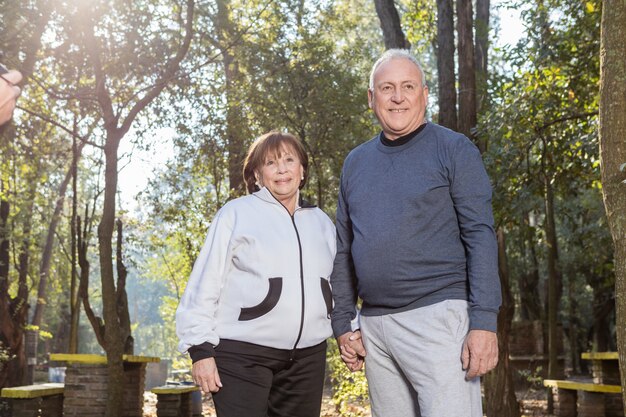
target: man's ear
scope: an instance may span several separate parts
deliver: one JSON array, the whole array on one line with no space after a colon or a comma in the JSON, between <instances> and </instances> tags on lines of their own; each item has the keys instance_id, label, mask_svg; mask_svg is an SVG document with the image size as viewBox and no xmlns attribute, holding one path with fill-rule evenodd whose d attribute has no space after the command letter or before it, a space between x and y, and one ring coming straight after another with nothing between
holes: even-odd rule
<instances>
[{"instance_id":1,"label":"man's ear","mask_svg":"<svg viewBox=\"0 0 626 417\"><path fill-rule=\"evenodd\" d=\"M372 90L368 88L368 105L371 110L372 108L373 98L373 94L374 94Z\"/></svg>"}]
</instances>

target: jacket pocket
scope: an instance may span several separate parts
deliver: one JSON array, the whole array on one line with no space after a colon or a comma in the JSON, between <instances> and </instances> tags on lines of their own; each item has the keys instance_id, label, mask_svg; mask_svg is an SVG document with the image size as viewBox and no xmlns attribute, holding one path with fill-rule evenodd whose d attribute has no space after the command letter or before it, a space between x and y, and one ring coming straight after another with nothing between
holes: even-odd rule
<instances>
[{"instance_id":1,"label":"jacket pocket","mask_svg":"<svg viewBox=\"0 0 626 417\"><path fill-rule=\"evenodd\" d=\"M258 304L252 307L247 307L241 308L240 314L238 320L241 321L249 321L260 317L266 314L274 308L279 301L282 290L282 277L269 278L269 287L268 292L264 299Z\"/></svg>"},{"instance_id":2,"label":"jacket pocket","mask_svg":"<svg viewBox=\"0 0 626 417\"><path fill-rule=\"evenodd\" d=\"M320 277L321 289L326 306L327 314L327 318L329 318L330 319L333 307L332 294L331 288L328 280Z\"/></svg>"}]
</instances>

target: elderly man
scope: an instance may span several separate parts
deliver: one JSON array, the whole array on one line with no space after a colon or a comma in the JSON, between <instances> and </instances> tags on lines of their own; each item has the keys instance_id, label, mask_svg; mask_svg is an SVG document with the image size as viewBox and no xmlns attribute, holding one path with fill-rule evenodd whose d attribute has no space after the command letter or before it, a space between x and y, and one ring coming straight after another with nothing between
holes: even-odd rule
<instances>
[{"instance_id":1,"label":"elderly man","mask_svg":"<svg viewBox=\"0 0 626 417\"><path fill-rule=\"evenodd\" d=\"M11 119L16 103L17 98L21 92L20 88L16 86L22 79L21 73L15 70L8 71L1 63L0 66L0 125L3 124Z\"/></svg>"},{"instance_id":2,"label":"elderly man","mask_svg":"<svg viewBox=\"0 0 626 417\"><path fill-rule=\"evenodd\" d=\"M478 150L467 137L425 120L428 92L421 66L408 51L389 50L373 65L368 93L369 103L383 129L381 133L353 150L344 161L337 212L338 248L331 280L335 305L332 315L332 325L344 361L352 371L359 370L365 361L373 417L482 417L480 377L497 364L496 322L501 299L497 265L497 249L491 205L491 187ZM356 311L357 296L362 300L359 320Z\"/></svg>"}]
</instances>

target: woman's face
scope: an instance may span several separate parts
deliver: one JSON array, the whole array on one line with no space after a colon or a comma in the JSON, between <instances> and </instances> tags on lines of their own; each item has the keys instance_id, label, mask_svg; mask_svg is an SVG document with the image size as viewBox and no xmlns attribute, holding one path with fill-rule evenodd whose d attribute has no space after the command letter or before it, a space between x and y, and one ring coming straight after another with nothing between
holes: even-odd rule
<instances>
[{"instance_id":1,"label":"woman's face","mask_svg":"<svg viewBox=\"0 0 626 417\"><path fill-rule=\"evenodd\" d=\"M291 211L295 209L296 198L299 187L304 174L304 169L300 160L297 154L293 148L289 146L283 146L279 155L267 154L264 163L256 173L257 179L261 187L265 186L274 196L277 199Z\"/></svg>"}]
</instances>

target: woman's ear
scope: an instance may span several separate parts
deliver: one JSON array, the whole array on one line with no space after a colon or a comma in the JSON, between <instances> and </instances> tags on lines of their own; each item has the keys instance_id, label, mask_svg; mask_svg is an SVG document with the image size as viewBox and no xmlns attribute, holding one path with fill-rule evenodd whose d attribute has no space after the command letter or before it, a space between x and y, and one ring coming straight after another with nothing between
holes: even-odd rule
<instances>
[{"instance_id":1,"label":"woman's ear","mask_svg":"<svg viewBox=\"0 0 626 417\"><path fill-rule=\"evenodd\" d=\"M259 187L259 189L263 186L262 183L261 177L259 173L255 171L254 174L256 180L255 184Z\"/></svg>"}]
</instances>

